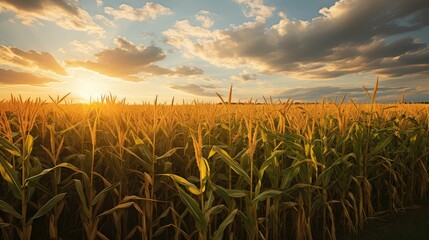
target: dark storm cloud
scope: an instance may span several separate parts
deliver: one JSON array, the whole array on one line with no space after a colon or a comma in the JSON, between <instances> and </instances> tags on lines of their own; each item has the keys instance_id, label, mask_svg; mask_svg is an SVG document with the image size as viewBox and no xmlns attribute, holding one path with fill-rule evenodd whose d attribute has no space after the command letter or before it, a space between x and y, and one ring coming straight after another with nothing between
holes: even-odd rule
<instances>
[{"instance_id":1,"label":"dark storm cloud","mask_svg":"<svg viewBox=\"0 0 429 240\"><path fill-rule=\"evenodd\" d=\"M181 49L185 52L198 56L214 64L227 67L252 66L264 73L276 73L283 72L304 78L333 78L351 73L364 72L372 72L386 75L382 77L393 77L414 74L426 74L425 68L429 68L429 63L427 53L429 49L428 45L417 38L413 37L401 38L398 34L409 33L426 28L429 24L429 0L398 0L394 1L388 0L361 1L345 0L339 0L333 7L320 9L321 15L309 21L291 20L284 14L280 12L280 20L276 25L268 26L262 21L249 22L229 29L211 31L200 27L193 26L187 21L177 21L175 26L163 33L168 43Z\"/></svg>"}]
</instances>

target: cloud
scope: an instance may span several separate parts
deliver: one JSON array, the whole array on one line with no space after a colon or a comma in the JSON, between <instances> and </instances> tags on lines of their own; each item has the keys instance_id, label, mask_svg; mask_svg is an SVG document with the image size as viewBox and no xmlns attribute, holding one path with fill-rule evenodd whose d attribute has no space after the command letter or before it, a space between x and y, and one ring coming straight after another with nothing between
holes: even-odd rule
<instances>
[{"instance_id":1,"label":"cloud","mask_svg":"<svg viewBox=\"0 0 429 240\"><path fill-rule=\"evenodd\" d=\"M177 76L184 76L199 75L203 73L202 69L196 67L182 66L171 69L164 68L157 65L155 63L164 59L166 56L165 52L161 49L155 46L136 45L121 36L115 39L116 48L112 49L105 49L95 54L96 61L77 61L71 60L67 61L67 65L74 67L81 67L98 72L105 75L118 78L129 81L142 81L143 79L137 75L160 75L172 77Z\"/></svg>"},{"instance_id":2,"label":"cloud","mask_svg":"<svg viewBox=\"0 0 429 240\"><path fill-rule=\"evenodd\" d=\"M74 46L75 47L74 50L79 51L85 53L87 53L93 49L90 45L79 42L81 41L75 40L70 43L70 44Z\"/></svg>"},{"instance_id":3,"label":"cloud","mask_svg":"<svg viewBox=\"0 0 429 240\"><path fill-rule=\"evenodd\" d=\"M376 100L379 102L395 102L401 98L404 93L406 102L422 102L427 101L427 97L429 94L429 83L426 77L405 77L405 78L382 80L379 82L379 86L377 91ZM355 101L360 102L368 102L369 100L365 92L362 87L341 87L331 86L327 86L323 86L306 88L293 88L273 93L273 97L283 99L291 98L298 101L311 101L309 102L321 101L323 97L333 100L336 96L339 101L345 94L347 98L351 98ZM367 90L371 93L373 92L373 88L367 86Z\"/></svg>"},{"instance_id":4,"label":"cloud","mask_svg":"<svg viewBox=\"0 0 429 240\"><path fill-rule=\"evenodd\" d=\"M100 7L103 5L103 1L101 0L96 0L96 4L99 8Z\"/></svg>"},{"instance_id":5,"label":"cloud","mask_svg":"<svg viewBox=\"0 0 429 240\"><path fill-rule=\"evenodd\" d=\"M257 80L257 74L248 72L249 71L242 71L241 73L237 75L233 75L231 76L231 80L236 81L245 82L255 80Z\"/></svg>"},{"instance_id":6,"label":"cloud","mask_svg":"<svg viewBox=\"0 0 429 240\"><path fill-rule=\"evenodd\" d=\"M321 101L325 97L329 99L335 99L333 98L341 99L345 94L349 98L351 98L355 101L369 101L367 96L363 89L358 87L352 88L343 88L331 86L321 86L323 87L301 88L295 88L283 91L272 97L284 99L291 98L298 101ZM402 92L415 92L417 88L413 87L379 87L377 91L376 99L379 101L388 101L393 102L401 98ZM371 93L374 90L370 88L368 89ZM429 93L429 91L425 92Z\"/></svg>"},{"instance_id":7,"label":"cloud","mask_svg":"<svg viewBox=\"0 0 429 240\"><path fill-rule=\"evenodd\" d=\"M104 48L106 47L103 42L102 42L99 40L91 40L87 42L92 46L96 48Z\"/></svg>"},{"instance_id":8,"label":"cloud","mask_svg":"<svg viewBox=\"0 0 429 240\"><path fill-rule=\"evenodd\" d=\"M67 61L68 65L76 67L83 67L100 73L108 76L121 78L130 81L139 81L143 80L135 76L138 73L142 72L152 64L165 58L166 56L164 52L160 48L153 46L145 46L141 45L137 46L124 38L119 37L115 39L116 48L103 50L95 54L96 61L88 61L84 62L80 61Z\"/></svg>"},{"instance_id":9,"label":"cloud","mask_svg":"<svg viewBox=\"0 0 429 240\"><path fill-rule=\"evenodd\" d=\"M200 85L193 84L189 84L187 85L171 85L170 88L184 92L192 95L201 96L213 96L216 94L213 92L209 92L208 93L207 88L210 89L210 87L198 86Z\"/></svg>"},{"instance_id":10,"label":"cloud","mask_svg":"<svg viewBox=\"0 0 429 240\"><path fill-rule=\"evenodd\" d=\"M116 19L125 19L133 21L145 21L150 19L152 20L156 19L159 15L169 15L173 12L169 9L160 4L151 2L147 2L143 7L134 9L133 7L126 4L120 4L119 9L115 9L111 7L105 7L105 13L112 15Z\"/></svg>"},{"instance_id":11,"label":"cloud","mask_svg":"<svg viewBox=\"0 0 429 240\"><path fill-rule=\"evenodd\" d=\"M181 76L188 76L197 75L201 75L205 72L203 70L197 67L193 66L184 66L186 65L174 68L173 67L173 72L178 75Z\"/></svg>"},{"instance_id":12,"label":"cloud","mask_svg":"<svg viewBox=\"0 0 429 240\"><path fill-rule=\"evenodd\" d=\"M112 28L116 27L115 23L107 18L103 15L95 15L95 18L100 21L105 25L108 27Z\"/></svg>"},{"instance_id":13,"label":"cloud","mask_svg":"<svg viewBox=\"0 0 429 240\"><path fill-rule=\"evenodd\" d=\"M14 12L17 18L21 20L23 24L29 25L38 20L43 20L53 22L62 28L83 31L100 35L104 34L105 30L95 23L89 13L82 8L78 6L78 1L60 0L34 0L28 1L4 0L0 2L0 7Z\"/></svg>"},{"instance_id":14,"label":"cloud","mask_svg":"<svg viewBox=\"0 0 429 240\"><path fill-rule=\"evenodd\" d=\"M48 83L52 82L56 82L58 81L50 78L40 77L39 77L29 73L19 72L14 71L10 70L7 70L0 68L0 83L5 84L22 84L35 85L39 85Z\"/></svg>"},{"instance_id":15,"label":"cloud","mask_svg":"<svg viewBox=\"0 0 429 240\"><path fill-rule=\"evenodd\" d=\"M106 47L101 41L97 40L91 40L87 42L89 43L83 43L77 40L73 40L70 44L75 47L74 48L73 50L78 51L84 53L88 53L94 49L95 48L101 49Z\"/></svg>"},{"instance_id":16,"label":"cloud","mask_svg":"<svg viewBox=\"0 0 429 240\"><path fill-rule=\"evenodd\" d=\"M66 50L64 48L60 48L58 49L57 50L57 51L63 54L66 54Z\"/></svg>"},{"instance_id":17,"label":"cloud","mask_svg":"<svg viewBox=\"0 0 429 240\"><path fill-rule=\"evenodd\" d=\"M201 10L198 14L195 15L196 20L199 21L204 28L211 28L213 26L214 22L210 17L211 13L205 10Z\"/></svg>"},{"instance_id":18,"label":"cloud","mask_svg":"<svg viewBox=\"0 0 429 240\"><path fill-rule=\"evenodd\" d=\"M177 21L173 27L163 32L167 43L180 49L184 55L197 56L215 65L232 68L236 67L249 66L263 73L285 73L293 77L311 79L327 79L354 73L368 72L378 74L384 78L426 74L429 64L428 56L429 49L428 45L417 38L403 37L399 34L411 33L429 26L429 1L423 0L416 0L412 2L405 0L392 1L386 0L363 1L341 0L331 7L320 10L320 16L308 21L294 20L288 19L284 13L279 13L280 21L268 27L264 21L248 22L225 29L210 30L192 25L186 20ZM240 0L239 3L247 6L262 2ZM270 16L261 14L257 16Z\"/></svg>"},{"instance_id":19,"label":"cloud","mask_svg":"<svg viewBox=\"0 0 429 240\"><path fill-rule=\"evenodd\" d=\"M160 76L173 77L196 77L201 75L205 72L202 69L194 66L188 66L184 65L170 69L158 66L159 65L152 64L144 69L144 72L148 75Z\"/></svg>"},{"instance_id":20,"label":"cloud","mask_svg":"<svg viewBox=\"0 0 429 240\"><path fill-rule=\"evenodd\" d=\"M248 18L256 17L257 22L258 21L265 21L266 18L271 17L276 8L271 6L268 6L264 5L264 0L235 0L235 2L241 5L244 16Z\"/></svg>"},{"instance_id":21,"label":"cloud","mask_svg":"<svg viewBox=\"0 0 429 240\"><path fill-rule=\"evenodd\" d=\"M0 45L0 64L19 68L32 70L35 68L40 70L53 72L60 75L68 75L64 69L50 53L44 52L37 52L32 50L28 51L25 51L18 48Z\"/></svg>"}]
</instances>

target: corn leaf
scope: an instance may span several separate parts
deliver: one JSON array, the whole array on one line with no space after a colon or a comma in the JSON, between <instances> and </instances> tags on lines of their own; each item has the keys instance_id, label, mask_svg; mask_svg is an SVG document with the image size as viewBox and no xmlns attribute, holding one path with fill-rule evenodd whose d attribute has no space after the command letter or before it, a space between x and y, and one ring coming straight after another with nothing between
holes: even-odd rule
<instances>
[{"instance_id":1,"label":"corn leaf","mask_svg":"<svg viewBox=\"0 0 429 240\"><path fill-rule=\"evenodd\" d=\"M217 153L224 162L231 167L231 169L235 172L240 176L250 185L250 178L249 176L239 164L235 161L232 158L227 152L220 148L216 146L213 146L209 156L213 156L215 152L216 153Z\"/></svg>"},{"instance_id":2,"label":"corn leaf","mask_svg":"<svg viewBox=\"0 0 429 240\"><path fill-rule=\"evenodd\" d=\"M216 193L225 198L227 197L236 198L240 198L245 197L247 193L245 190L231 189L227 189L213 183L211 183L211 185L213 189Z\"/></svg>"},{"instance_id":3,"label":"corn leaf","mask_svg":"<svg viewBox=\"0 0 429 240\"><path fill-rule=\"evenodd\" d=\"M134 202L128 202L120 204L119 204L116 206L98 215L98 217L100 217L106 215L112 214L114 212L121 209L125 209L128 208L134 204Z\"/></svg>"},{"instance_id":4,"label":"corn leaf","mask_svg":"<svg viewBox=\"0 0 429 240\"><path fill-rule=\"evenodd\" d=\"M27 137L24 143L24 150L23 155L24 159L28 158L31 154L33 149L34 142L34 138L30 135L27 135Z\"/></svg>"},{"instance_id":5,"label":"corn leaf","mask_svg":"<svg viewBox=\"0 0 429 240\"><path fill-rule=\"evenodd\" d=\"M56 206L56 204L60 201L65 198L66 193L60 193L52 198L36 212L34 216L26 223L28 224L32 224L33 221L38 218L43 216L49 211Z\"/></svg>"},{"instance_id":6,"label":"corn leaf","mask_svg":"<svg viewBox=\"0 0 429 240\"><path fill-rule=\"evenodd\" d=\"M2 200L0 200L0 210L4 212L12 214L15 218L20 219L21 219L21 214L18 213L11 205L7 203Z\"/></svg>"},{"instance_id":7,"label":"corn leaf","mask_svg":"<svg viewBox=\"0 0 429 240\"><path fill-rule=\"evenodd\" d=\"M57 169L58 168L65 168L75 171L73 172L84 173L72 164L68 163L62 163L50 168L44 170L40 173L31 177L27 178L25 184L28 184L28 182L33 181L34 181L45 175L53 170Z\"/></svg>"},{"instance_id":8,"label":"corn leaf","mask_svg":"<svg viewBox=\"0 0 429 240\"><path fill-rule=\"evenodd\" d=\"M21 199L21 196L20 192L21 188L21 184L18 172L14 170L12 165L0 156L0 173L2 177L7 183L14 196L18 199Z\"/></svg>"},{"instance_id":9,"label":"corn leaf","mask_svg":"<svg viewBox=\"0 0 429 240\"><path fill-rule=\"evenodd\" d=\"M101 199L105 197L108 192L113 189L120 185L119 181L118 183L113 184L105 188L95 196L91 204L92 205L96 205Z\"/></svg>"},{"instance_id":10,"label":"corn leaf","mask_svg":"<svg viewBox=\"0 0 429 240\"><path fill-rule=\"evenodd\" d=\"M89 210L86 198L84 192L82 182L79 180L75 179L73 180L75 184L75 185L79 198L81 202L81 206L85 215L85 216L89 218Z\"/></svg>"},{"instance_id":11,"label":"corn leaf","mask_svg":"<svg viewBox=\"0 0 429 240\"><path fill-rule=\"evenodd\" d=\"M191 193L196 195L200 195L202 192L192 183L187 180L186 179L174 174L158 174L161 176L166 176L170 177L177 183L186 187L187 190Z\"/></svg>"},{"instance_id":12,"label":"corn leaf","mask_svg":"<svg viewBox=\"0 0 429 240\"><path fill-rule=\"evenodd\" d=\"M6 223L0 222L0 228L10 227L14 225L9 224L11 223Z\"/></svg>"},{"instance_id":13,"label":"corn leaf","mask_svg":"<svg viewBox=\"0 0 429 240\"><path fill-rule=\"evenodd\" d=\"M161 160L172 156L177 150L182 149L181 147L177 147L173 148L168 151L164 154L162 156L156 157L156 160Z\"/></svg>"},{"instance_id":14,"label":"corn leaf","mask_svg":"<svg viewBox=\"0 0 429 240\"><path fill-rule=\"evenodd\" d=\"M210 208L204 211L204 214L206 222L210 222L211 215L216 215L222 211L222 210L226 208L225 205L221 204L219 205L217 205Z\"/></svg>"},{"instance_id":15,"label":"corn leaf","mask_svg":"<svg viewBox=\"0 0 429 240\"><path fill-rule=\"evenodd\" d=\"M235 216L238 211L238 209L236 209L230 213L220 225L218 229L214 232L212 240L219 240L223 239L224 231L229 224L234 220Z\"/></svg>"},{"instance_id":16,"label":"corn leaf","mask_svg":"<svg viewBox=\"0 0 429 240\"><path fill-rule=\"evenodd\" d=\"M276 197L282 194L284 192L282 191L271 189L270 189L261 193L254 198L253 201L255 203L266 200L268 198Z\"/></svg>"},{"instance_id":17,"label":"corn leaf","mask_svg":"<svg viewBox=\"0 0 429 240\"><path fill-rule=\"evenodd\" d=\"M180 186L176 185L181 200L184 205L185 205L192 216L194 218L196 226L200 231L205 231L207 228L208 224L206 221L202 212L199 208L199 205L195 199L194 199L181 188Z\"/></svg>"},{"instance_id":18,"label":"corn leaf","mask_svg":"<svg viewBox=\"0 0 429 240\"><path fill-rule=\"evenodd\" d=\"M0 137L0 147L8 152L13 155L16 156L20 157L21 155L19 148L18 148L12 143L8 140L2 137Z\"/></svg>"}]
</instances>

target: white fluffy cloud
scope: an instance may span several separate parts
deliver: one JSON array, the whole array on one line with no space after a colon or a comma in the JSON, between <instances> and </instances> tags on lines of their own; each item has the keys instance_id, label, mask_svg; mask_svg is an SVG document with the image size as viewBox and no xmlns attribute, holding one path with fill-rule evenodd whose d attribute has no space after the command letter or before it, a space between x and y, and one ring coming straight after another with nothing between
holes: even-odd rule
<instances>
[{"instance_id":1,"label":"white fluffy cloud","mask_svg":"<svg viewBox=\"0 0 429 240\"><path fill-rule=\"evenodd\" d=\"M265 21L266 18L271 17L276 8L271 6L268 6L264 4L264 0L236 0L234 1L241 5L244 16L248 17L249 18L255 17L257 21Z\"/></svg>"},{"instance_id":2,"label":"white fluffy cloud","mask_svg":"<svg viewBox=\"0 0 429 240\"><path fill-rule=\"evenodd\" d=\"M139 81L143 81L142 75L160 75L170 77L176 77L200 75L203 74L203 70L197 67L187 66L181 66L170 69L159 66L156 63L166 58L166 53L158 47L154 46L137 45L130 41L122 37L115 38L116 47L112 49L105 49L95 54L95 60L79 61L71 60L67 61L68 65L72 67L81 67L98 72L104 75L119 78L124 80L137 82Z\"/></svg>"},{"instance_id":3,"label":"white fluffy cloud","mask_svg":"<svg viewBox=\"0 0 429 240\"><path fill-rule=\"evenodd\" d=\"M105 25L111 28L116 27L115 23L104 16L102 15L95 15L95 18L100 21Z\"/></svg>"},{"instance_id":4,"label":"white fluffy cloud","mask_svg":"<svg viewBox=\"0 0 429 240\"><path fill-rule=\"evenodd\" d=\"M195 16L196 20L200 22L201 25L205 28L211 28L213 26L214 22L211 18L211 13L207 11L203 10L196 14Z\"/></svg>"},{"instance_id":5,"label":"white fluffy cloud","mask_svg":"<svg viewBox=\"0 0 429 240\"><path fill-rule=\"evenodd\" d=\"M0 8L14 12L19 20L20 19L23 24L27 24L29 25L36 21L41 20L50 21L55 23L62 28L82 31L86 31L90 33L101 35L105 33L104 29L95 23L93 19L88 12L79 6L77 1L63 0L35 0L27 1L3 0L0 3Z\"/></svg>"},{"instance_id":6,"label":"white fluffy cloud","mask_svg":"<svg viewBox=\"0 0 429 240\"><path fill-rule=\"evenodd\" d=\"M12 67L16 67L30 71L37 70L52 72L61 75L67 75L66 71L50 53L46 52L39 52L31 50L29 51L25 51L15 47L0 45L0 65L6 65Z\"/></svg>"},{"instance_id":7,"label":"white fluffy cloud","mask_svg":"<svg viewBox=\"0 0 429 240\"><path fill-rule=\"evenodd\" d=\"M110 7L105 7L105 13L111 15L116 19L125 19L133 21L145 21L150 19L152 20L156 19L159 15L169 15L172 13L170 9L160 4L151 2L147 2L143 7L139 8L133 8L132 6L125 4L121 4L118 9Z\"/></svg>"}]
</instances>

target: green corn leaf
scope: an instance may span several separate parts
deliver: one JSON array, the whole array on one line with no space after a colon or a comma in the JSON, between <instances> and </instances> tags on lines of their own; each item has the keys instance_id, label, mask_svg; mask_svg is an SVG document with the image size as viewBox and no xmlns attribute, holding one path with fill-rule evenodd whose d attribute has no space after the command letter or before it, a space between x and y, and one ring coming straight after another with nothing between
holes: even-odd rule
<instances>
[{"instance_id":1,"label":"green corn leaf","mask_svg":"<svg viewBox=\"0 0 429 240\"><path fill-rule=\"evenodd\" d=\"M184 178L174 174L158 174L162 176L167 176L172 178L175 182L186 187L187 190L191 193L196 195L200 195L202 193L195 185Z\"/></svg>"},{"instance_id":2,"label":"green corn leaf","mask_svg":"<svg viewBox=\"0 0 429 240\"><path fill-rule=\"evenodd\" d=\"M304 163L311 163L313 162L309 159L304 159L306 160L302 160L295 162L289 167L281 171L282 179L281 185L280 189L285 189L289 187L292 181L295 177L297 175L300 173L300 165Z\"/></svg>"},{"instance_id":3,"label":"green corn leaf","mask_svg":"<svg viewBox=\"0 0 429 240\"><path fill-rule=\"evenodd\" d=\"M370 153L374 155L380 154L384 149L385 151L385 149L393 139L393 138L392 134L391 136L387 138L383 141L378 143L374 150Z\"/></svg>"},{"instance_id":4,"label":"green corn leaf","mask_svg":"<svg viewBox=\"0 0 429 240\"><path fill-rule=\"evenodd\" d=\"M8 140L2 137L0 137L0 147L8 152L13 155L16 156L20 157L21 156L21 152L20 152L19 148L18 148L12 143Z\"/></svg>"},{"instance_id":5,"label":"green corn leaf","mask_svg":"<svg viewBox=\"0 0 429 240\"><path fill-rule=\"evenodd\" d=\"M224 162L230 166L232 170L238 174L239 176L243 177L246 182L250 185L250 178L246 172L241 167L237 162L232 159L232 158L227 152L220 148L216 146L213 146L209 156L213 156L215 152L216 153L217 153Z\"/></svg>"},{"instance_id":6,"label":"green corn leaf","mask_svg":"<svg viewBox=\"0 0 429 240\"><path fill-rule=\"evenodd\" d=\"M225 205L221 204L219 205L217 205L210 208L205 211L204 212L205 219L209 224L211 216L212 215L216 215L222 211L222 210L226 208Z\"/></svg>"},{"instance_id":7,"label":"green corn leaf","mask_svg":"<svg viewBox=\"0 0 429 240\"><path fill-rule=\"evenodd\" d=\"M183 239L191 239L191 237L184 231L180 228L174 224L168 224L158 228L157 230L153 235L153 237L156 237L162 234L166 229L171 228L175 229L176 231L180 232L180 233L183 237ZM131 238L126 238L129 239Z\"/></svg>"},{"instance_id":8,"label":"green corn leaf","mask_svg":"<svg viewBox=\"0 0 429 240\"><path fill-rule=\"evenodd\" d=\"M168 151L164 154L162 156L156 157L156 160L161 160L172 156L177 150L182 149L184 148L180 147L176 147L174 148L173 148Z\"/></svg>"},{"instance_id":9,"label":"green corn leaf","mask_svg":"<svg viewBox=\"0 0 429 240\"><path fill-rule=\"evenodd\" d=\"M241 198L246 196L247 192L244 190L231 189L227 189L213 183L211 183L211 185L213 189L216 193L225 198L227 197L236 198Z\"/></svg>"},{"instance_id":10,"label":"green corn leaf","mask_svg":"<svg viewBox=\"0 0 429 240\"><path fill-rule=\"evenodd\" d=\"M283 189L284 189L290 186L291 183L295 176L299 174L300 170L300 168L301 167L297 166L293 168L289 168L282 171L282 174L283 176L280 188Z\"/></svg>"},{"instance_id":11,"label":"green corn leaf","mask_svg":"<svg viewBox=\"0 0 429 240\"><path fill-rule=\"evenodd\" d=\"M83 211L87 218L89 218L89 211L87 201L84 192L82 182L80 180L74 179L75 185L79 198L81 202L81 206L83 210Z\"/></svg>"},{"instance_id":12,"label":"green corn leaf","mask_svg":"<svg viewBox=\"0 0 429 240\"><path fill-rule=\"evenodd\" d=\"M288 194L297 190L298 189L305 188L322 189L324 188L316 186L309 184L302 183L298 183L296 184L295 184L289 188L283 191L285 192L282 193L287 194Z\"/></svg>"},{"instance_id":13,"label":"green corn leaf","mask_svg":"<svg viewBox=\"0 0 429 240\"><path fill-rule=\"evenodd\" d=\"M98 215L98 217L101 217L102 216L111 214L116 211L121 209L125 209L128 208L134 204L136 203L132 202L127 202L125 203L119 204L116 206Z\"/></svg>"},{"instance_id":14,"label":"green corn leaf","mask_svg":"<svg viewBox=\"0 0 429 240\"><path fill-rule=\"evenodd\" d=\"M354 153L351 153L337 159L332 165L324 170L323 171L318 177L316 183L317 184L321 184L323 188L324 187L327 187L331 181L331 176L335 167L342 164L347 162L347 160L351 157L356 157ZM346 166L341 166L342 171L344 171L346 170Z\"/></svg>"},{"instance_id":15,"label":"green corn leaf","mask_svg":"<svg viewBox=\"0 0 429 240\"><path fill-rule=\"evenodd\" d=\"M59 201L60 201L65 198L66 193L60 193L52 198L43 206L38 210L35 214L27 223L28 224L32 224L33 221L38 218L43 216L49 211L56 206Z\"/></svg>"},{"instance_id":16,"label":"green corn leaf","mask_svg":"<svg viewBox=\"0 0 429 240\"><path fill-rule=\"evenodd\" d=\"M75 171L73 172L83 173L83 172L73 165L69 163L61 163L51 168L43 170L42 172L38 174L33 176L26 179L25 184L25 185L29 183L27 182L34 181L45 175L53 170L57 169L58 168L65 168Z\"/></svg>"},{"instance_id":17,"label":"green corn leaf","mask_svg":"<svg viewBox=\"0 0 429 240\"><path fill-rule=\"evenodd\" d=\"M215 197L212 190L210 188L210 190L206 192L207 200L206 198L205 205L204 203L205 210L211 207L215 198Z\"/></svg>"},{"instance_id":18,"label":"green corn leaf","mask_svg":"<svg viewBox=\"0 0 429 240\"><path fill-rule=\"evenodd\" d=\"M214 232L212 240L219 240L223 239L224 231L229 224L234 220L235 216L238 211L238 209L236 209L230 213L220 225L218 229Z\"/></svg>"},{"instance_id":19,"label":"green corn leaf","mask_svg":"<svg viewBox=\"0 0 429 240\"><path fill-rule=\"evenodd\" d=\"M265 160L262 164L258 172L258 177L261 181L263 177L266 169L271 165L276 157L283 155L286 151L284 150L276 150L272 152L270 157Z\"/></svg>"},{"instance_id":20,"label":"green corn leaf","mask_svg":"<svg viewBox=\"0 0 429 240\"><path fill-rule=\"evenodd\" d=\"M95 196L91 204L92 205L96 205L101 199L105 197L108 192L113 189L120 185L119 181L118 183L113 184L105 188Z\"/></svg>"},{"instance_id":21,"label":"green corn leaf","mask_svg":"<svg viewBox=\"0 0 429 240\"><path fill-rule=\"evenodd\" d=\"M268 198L276 197L282 194L284 192L282 191L271 189L270 189L261 193L254 198L253 201L255 203L266 200Z\"/></svg>"},{"instance_id":22,"label":"green corn leaf","mask_svg":"<svg viewBox=\"0 0 429 240\"><path fill-rule=\"evenodd\" d=\"M21 214L18 213L11 205L7 203L2 200L0 200L0 210L4 212L12 214L15 218L20 219L21 219Z\"/></svg>"},{"instance_id":23,"label":"green corn leaf","mask_svg":"<svg viewBox=\"0 0 429 240\"><path fill-rule=\"evenodd\" d=\"M137 159L139 163L141 163L145 170L147 171L151 171L151 165L146 161L133 152L127 148L124 148L124 150Z\"/></svg>"},{"instance_id":24,"label":"green corn leaf","mask_svg":"<svg viewBox=\"0 0 429 240\"><path fill-rule=\"evenodd\" d=\"M12 165L0 156L0 173L2 177L7 183L14 196L18 199L21 199L21 193L20 195L21 185L21 180L20 180L18 172L14 170Z\"/></svg>"},{"instance_id":25,"label":"green corn leaf","mask_svg":"<svg viewBox=\"0 0 429 240\"><path fill-rule=\"evenodd\" d=\"M194 199L181 188L180 186L176 185L181 200L187 208L190 213L194 219L197 228L201 231L205 231L208 225L201 210L199 209L199 205L195 199Z\"/></svg>"}]
</instances>

